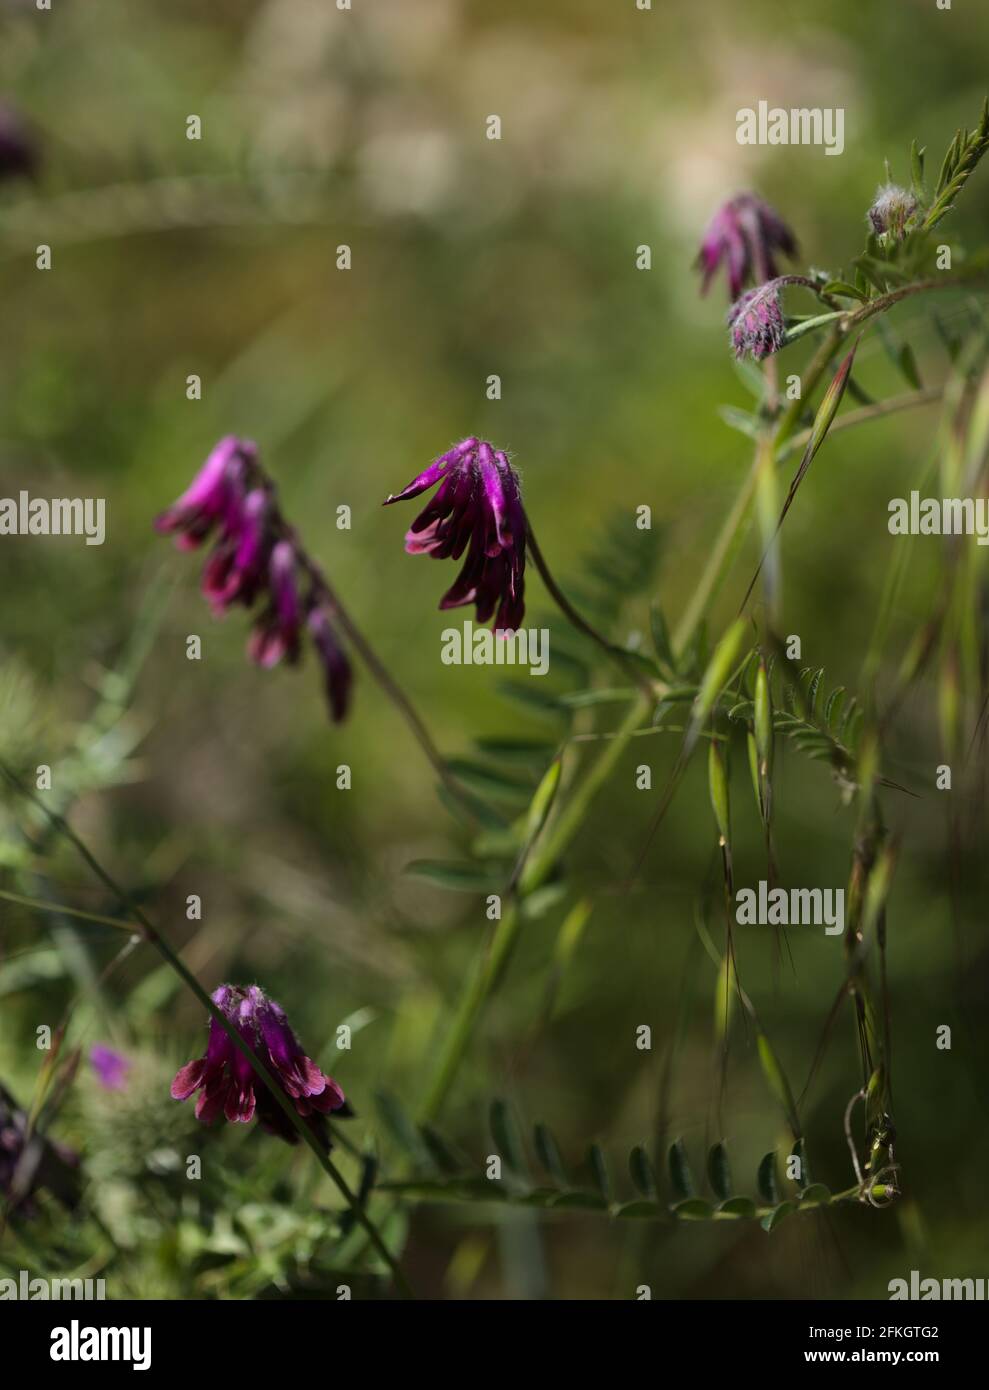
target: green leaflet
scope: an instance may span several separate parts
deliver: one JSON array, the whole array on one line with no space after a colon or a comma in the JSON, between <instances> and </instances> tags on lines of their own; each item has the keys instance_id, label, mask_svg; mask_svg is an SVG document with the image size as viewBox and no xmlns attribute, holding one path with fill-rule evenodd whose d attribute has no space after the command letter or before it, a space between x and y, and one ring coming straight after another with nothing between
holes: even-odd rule
<instances>
[{"instance_id":1,"label":"green leaflet","mask_svg":"<svg viewBox=\"0 0 989 1390\"><path fill-rule=\"evenodd\" d=\"M712 1147L709 1153L707 1166L708 1178L712 1190L721 1202L727 1202L732 1195L732 1184L730 1168L726 1149L723 1142L719 1142Z\"/></svg>"},{"instance_id":2,"label":"green leaflet","mask_svg":"<svg viewBox=\"0 0 989 1390\"><path fill-rule=\"evenodd\" d=\"M537 1123L534 1128L533 1137L534 1147L539 1161L543 1167L559 1186L566 1186L568 1180L555 1137L545 1124Z\"/></svg>"},{"instance_id":3,"label":"green leaflet","mask_svg":"<svg viewBox=\"0 0 989 1390\"><path fill-rule=\"evenodd\" d=\"M513 1113L507 1102L501 1099L495 1099L490 1106L490 1129L496 1148L508 1167L516 1174L521 1174L526 1170L518 1127Z\"/></svg>"},{"instance_id":4,"label":"green leaflet","mask_svg":"<svg viewBox=\"0 0 989 1390\"><path fill-rule=\"evenodd\" d=\"M771 1151L764 1156L759 1165L757 1177L757 1186L760 1198L768 1205L776 1205L779 1200L779 1192L776 1171L776 1157L775 1152Z\"/></svg>"},{"instance_id":5,"label":"green leaflet","mask_svg":"<svg viewBox=\"0 0 989 1390\"><path fill-rule=\"evenodd\" d=\"M795 1203L791 1201L783 1201L771 1212L762 1217L760 1224L767 1233L772 1233L785 1218L797 1209Z\"/></svg>"},{"instance_id":6,"label":"green leaflet","mask_svg":"<svg viewBox=\"0 0 989 1390\"><path fill-rule=\"evenodd\" d=\"M496 892L503 879L495 871L469 861L423 860L411 861L405 868L405 873L425 879L437 886L454 891L480 893Z\"/></svg>"},{"instance_id":7,"label":"green leaflet","mask_svg":"<svg viewBox=\"0 0 989 1390\"><path fill-rule=\"evenodd\" d=\"M629 1171L633 1182L638 1191L645 1197L651 1199L655 1198L657 1191L656 1175L651 1161L644 1147L636 1145L629 1153Z\"/></svg>"},{"instance_id":8,"label":"green leaflet","mask_svg":"<svg viewBox=\"0 0 989 1390\"><path fill-rule=\"evenodd\" d=\"M668 1153L668 1168L671 1185L675 1198L679 1200L694 1198L696 1191L685 1149L682 1140L678 1139L671 1144Z\"/></svg>"}]
</instances>

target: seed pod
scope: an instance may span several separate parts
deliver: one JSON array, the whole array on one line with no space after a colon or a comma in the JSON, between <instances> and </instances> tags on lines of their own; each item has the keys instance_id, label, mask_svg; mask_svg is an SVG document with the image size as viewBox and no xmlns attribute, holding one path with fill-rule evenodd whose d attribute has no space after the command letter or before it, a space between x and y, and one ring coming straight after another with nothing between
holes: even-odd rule
<instances>
[{"instance_id":1,"label":"seed pod","mask_svg":"<svg viewBox=\"0 0 989 1390\"><path fill-rule=\"evenodd\" d=\"M762 816L763 810L756 743L754 734L751 730L747 730L747 747L750 773L757 806Z\"/></svg>"},{"instance_id":2,"label":"seed pod","mask_svg":"<svg viewBox=\"0 0 989 1390\"><path fill-rule=\"evenodd\" d=\"M754 742L757 777L757 793L763 820L768 824L770 818L771 800L771 779L774 751L774 735L771 687L765 661L760 657L756 678L754 701Z\"/></svg>"},{"instance_id":3,"label":"seed pod","mask_svg":"<svg viewBox=\"0 0 989 1390\"><path fill-rule=\"evenodd\" d=\"M767 670L764 660L760 659L756 680L754 703L754 730L761 778L768 778L771 774L774 750L772 701Z\"/></svg>"},{"instance_id":4,"label":"seed pod","mask_svg":"<svg viewBox=\"0 0 989 1390\"><path fill-rule=\"evenodd\" d=\"M726 758L719 740L713 737L710 742L708 763L709 787L711 801L722 847L730 847L730 808Z\"/></svg>"},{"instance_id":5,"label":"seed pod","mask_svg":"<svg viewBox=\"0 0 989 1390\"><path fill-rule=\"evenodd\" d=\"M534 794L528 811L526 831L527 839L531 843L539 833L545 823L553 804L559 784L562 766L562 758L558 756L553 760L540 782Z\"/></svg>"},{"instance_id":6,"label":"seed pod","mask_svg":"<svg viewBox=\"0 0 989 1390\"><path fill-rule=\"evenodd\" d=\"M703 724L711 712L720 694L730 677L740 654L748 624L745 618L737 618L720 640L705 670L694 704L690 725L685 737L684 752L689 752L695 745Z\"/></svg>"}]
</instances>

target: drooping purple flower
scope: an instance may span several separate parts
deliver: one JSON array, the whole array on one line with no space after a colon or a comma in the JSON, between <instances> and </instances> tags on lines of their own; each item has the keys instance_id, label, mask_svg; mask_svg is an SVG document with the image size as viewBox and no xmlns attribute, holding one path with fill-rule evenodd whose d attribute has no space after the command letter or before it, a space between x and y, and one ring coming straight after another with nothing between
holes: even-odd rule
<instances>
[{"instance_id":1,"label":"drooping purple flower","mask_svg":"<svg viewBox=\"0 0 989 1390\"><path fill-rule=\"evenodd\" d=\"M272 548L268 570L269 606L256 623L248 643L248 653L252 660L262 667L269 668L277 664L284 656L291 664L298 660L300 649L300 628L302 609L296 579L296 557L292 542L281 540Z\"/></svg>"},{"instance_id":2,"label":"drooping purple flower","mask_svg":"<svg viewBox=\"0 0 989 1390\"><path fill-rule=\"evenodd\" d=\"M269 500L265 489L255 488L247 493L234 514L232 509L224 535L211 554L204 569L202 584L203 592L215 613L223 613L234 601L250 606L265 581L266 566L272 550L272 538L268 524Z\"/></svg>"},{"instance_id":3,"label":"drooping purple flower","mask_svg":"<svg viewBox=\"0 0 989 1390\"><path fill-rule=\"evenodd\" d=\"M736 359L749 354L759 361L780 350L785 339L785 323L780 300L780 289L786 282L786 277L781 277L747 292L731 306L727 318Z\"/></svg>"},{"instance_id":4,"label":"drooping purple flower","mask_svg":"<svg viewBox=\"0 0 989 1390\"><path fill-rule=\"evenodd\" d=\"M791 257L797 252L797 243L791 230L777 213L757 195L746 192L725 203L712 218L705 233L696 264L702 272L702 294L706 293L721 263L725 261L730 300L736 300L747 282L759 284L776 277L778 273L774 252L778 250Z\"/></svg>"},{"instance_id":5,"label":"drooping purple flower","mask_svg":"<svg viewBox=\"0 0 989 1390\"><path fill-rule=\"evenodd\" d=\"M96 1043L90 1049L90 1062L96 1074L100 1084L104 1089L117 1091L124 1090L127 1084L127 1076L132 1064L128 1058L103 1043Z\"/></svg>"},{"instance_id":6,"label":"drooping purple flower","mask_svg":"<svg viewBox=\"0 0 989 1390\"><path fill-rule=\"evenodd\" d=\"M352 682L352 669L339 644L331 620L323 608L312 608L307 619L307 626L323 668L325 688L333 720L339 722L345 718L349 705Z\"/></svg>"},{"instance_id":7,"label":"drooping purple flower","mask_svg":"<svg viewBox=\"0 0 989 1390\"><path fill-rule=\"evenodd\" d=\"M161 533L176 533L176 544L181 549L197 548L222 521L226 533L234 530L241 512L246 478L257 461L257 449L253 442L227 436L217 444L188 488L177 501L156 519L155 528Z\"/></svg>"},{"instance_id":8,"label":"drooping purple flower","mask_svg":"<svg viewBox=\"0 0 989 1390\"><path fill-rule=\"evenodd\" d=\"M387 497L385 505L415 497L440 482L438 490L412 524L406 536L406 550L411 554L428 554L437 559L466 557L459 576L440 602L441 610L475 603L478 623L485 623L494 615L494 629L511 633L520 626L524 613L524 583L526 524L518 477L504 452L495 450L490 443L470 437L438 458L400 493Z\"/></svg>"},{"instance_id":9,"label":"drooping purple flower","mask_svg":"<svg viewBox=\"0 0 989 1390\"><path fill-rule=\"evenodd\" d=\"M5 103L0 103L0 180L21 176L32 177L37 171L39 161L37 147L23 120L15 109Z\"/></svg>"},{"instance_id":10,"label":"drooping purple flower","mask_svg":"<svg viewBox=\"0 0 989 1390\"><path fill-rule=\"evenodd\" d=\"M918 201L911 191L888 182L878 189L874 202L867 216L876 235L888 234L891 239L898 241L903 239L919 209Z\"/></svg>"},{"instance_id":11,"label":"drooping purple flower","mask_svg":"<svg viewBox=\"0 0 989 1390\"><path fill-rule=\"evenodd\" d=\"M330 1143L324 1117L331 1112L350 1113L342 1089L303 1052L282 1007L256 986L221 985L211 998L257 1055L287 1097L328 1150ZM181 1067L171 1085L172 1098L183 1101L199 1090L195 1111L197 1118L208 1125L221 1116L231 1123L248 1123L256 1117L263 1128L294 1144L300 1136L247 1060L215 1018L211 1017L206 1055Z\"/></svg>"},{"instance_id":12,"label":"drooping purple flower","mask_svg":"<svg viewBox=\"0 0 989 1390\"><path fill-rule=\"evenodd\" d=\"M250 609L264 599L248 640L248 656L261 667L270 668L283 659L293 665L301 655L303 633L309 633L325 675L331 715L336 722L345 716L352 677L349 662L336 635L331 615L335 605L323 575L305 553L295 532L286 524L278 508L273 484L262 469L256 445L229 435L218 443L188 488L154 523L159 532L174 535L181 550L195 549L211 538L213 543L202 574L202 592L215 613L223 616L235 603Z\"/></svg>"}]
</instances>

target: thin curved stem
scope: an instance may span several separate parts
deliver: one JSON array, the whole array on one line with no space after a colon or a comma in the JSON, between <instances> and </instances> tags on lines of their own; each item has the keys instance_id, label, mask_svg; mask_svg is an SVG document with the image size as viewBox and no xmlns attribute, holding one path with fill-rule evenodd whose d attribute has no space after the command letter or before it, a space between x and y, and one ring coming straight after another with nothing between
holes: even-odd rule
<instances>
[{"instance_id":1,"label":"thin curved stem","mask_svg":"<svg viewBox=\"0 0 989 1390\"><path fill-rule=\"evenodd\" d=\"M333 589L320 565L314 561L299 541L297 533L285 520L277 506L272 499L273 525L278 532L293 543L297 561L308 577L314 588L330 607L342 630L379 686L401 715L426 758L449 793L476 820L475 808L465 789L451 771L414 706L380 659ZM257 463L256 470L273 500L275 493L275 484Z\"/></svg>"},{"instance_id":2,"label":"thin curved stem","mask_svg":"<svg viewBox=\"0 0 989 1390\"><path fill-rule=\"evenodd\" d=\"M319 566L306 555L301 557L303 566L331 608L341 628L377 683L405 720L415 739L440 779L450 792L461 802L469 807L464 790L450 771L419 714L407 696L391 675L338 597Z\"/></svg>"},{"instance_id":3,"label":"thin curved stem","mask_svg":"<svg viewBox=\"0 0 989 1390\"><path fill-rule=\"evenodd\" d=\"M758 448L751 466L729 515L724 521L709 555L700 580L674 633L673 640L674 653L678 655L685 650L716 595L744 538L758 483L762 461ZM778 456L782 446L790 437L799 419L804 401L816 387L845 336L840 329L834 328L820 346L803 374L801 398L789 401L777 420L773 435L773 443Z\"/></svg>"},{"instance_id":4,"label":"thin curved stem","mask_svg":"<svg viewBox=\"0 0 989 1390\"><path fill-rule=\"evenodd\" d=\"M855 426L909 409L937 402L944 396L944 386L939 386L906 393L886 400L873 403L843 414L831 424L829 435ZM810 439L813 430L809 428L791 437L777 454L777 460L781 462L792 453L801 450Z\"/></svg>"},{"instance_id":5,"label":"thin curved stem","mask_svg":"<svg viewBox=\"0 0 989 1390\"><path fill-rule=\"evenodd\" d=\"M944 276L916 282L903 286L879 296L848 315L843 325L846 332L880 313L884 312L902 299L921 293L963 288L970 284L986 278L986 271L981 270L969 275Z\"/></svg>"},{"instance_id":6,"label":"thin curved stem","mask_svg":"<svg viewBox=\"0 0 989 1390\"><path fill-rule=\"evenodd\" d=\"M725 520L711 549L701 577L673 634L673 650L676 657L680 656L688 646L722 583L745 535L745 530L757 486L761 463L757 454L737 496L731 511Z\"/></svg>"},{"instance_id":7,"label":"thin curved stem","mask_svg":"<svg viewBox=\"0 0 989 1390\"><path fill-rule=\"evenodd\" d=\"M0 900L7 901L16 905L92 923L109 926L143 937L145 934L139 923L73 908L64 905L0 889Z\"/></svg>"},{"instance_id":8,"label":"thin curved stem","mask_svg":"<svg viewBox=\"0 0 989 1390\"><path fill-rule=\"evenodd\" d=\"M552 598L572 626L595 642L622 671L625 675L631 678L643 693L651 697L654 693L653 685L635 661L625 650L609 641L572 605L560 588L548 566L527 517L526 522L527 545L536 568Z\"/></svg>"}]
</instances>

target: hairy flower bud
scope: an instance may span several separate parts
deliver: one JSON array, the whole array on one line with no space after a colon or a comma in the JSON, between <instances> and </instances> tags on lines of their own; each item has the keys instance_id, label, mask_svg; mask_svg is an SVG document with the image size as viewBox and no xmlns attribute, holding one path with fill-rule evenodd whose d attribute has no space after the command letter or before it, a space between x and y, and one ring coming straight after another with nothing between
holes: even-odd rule
<instances>
[{"instance_id":1,"label":"hairy flower bud","mask_svg":"<svg viewBox=\"0 0 989 1390\"><path fill-rule=\"evenodd\" d=\"M732 344L736 357L740 359L748 354L760 361L781 349L785 336L785 325L780 298L780 289L786 279L776 279L744 294L730 309L727 317Z\"/></svg>"},{"instance_id":2,"label":"hairy flower bud","mask_svg":"<svg viewBox=\"0 0 989 1390\"><path fill-rule=\"evenodd\" d=\"M867 216L876 235L886 234L894 240L901 240L911 228L919 208L917 198L908 190L891 183L879 187L874 202Z\"/></svg>"}]
</instances>

